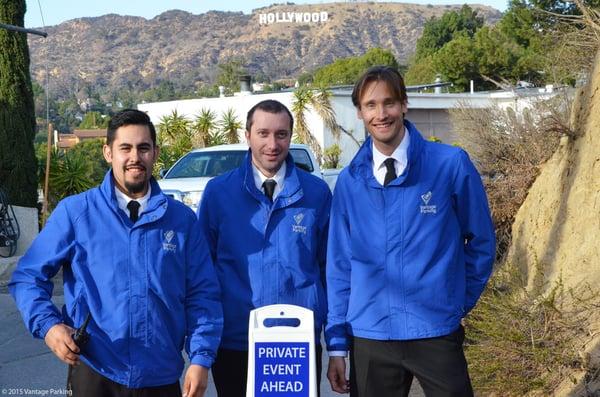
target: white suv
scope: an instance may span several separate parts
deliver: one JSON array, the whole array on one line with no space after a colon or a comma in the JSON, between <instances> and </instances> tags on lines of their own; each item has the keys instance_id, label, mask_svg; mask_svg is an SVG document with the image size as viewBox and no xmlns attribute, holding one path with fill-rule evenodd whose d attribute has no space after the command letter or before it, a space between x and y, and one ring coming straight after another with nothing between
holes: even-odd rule
<instances>
[{"instance_id":1,"label":"white suv","mask_svg":"<svg viewBox=\"0 0 600 397\"><path fill-rule=\"evenodd\" d=\"M231 170L241 165L249 148L246 144L234 144L232 145L222 145L193 150L182 157L170 168L158 182L163 192L177 200L181 201L195 211L199 205L202 194L208 181L214 177ZM321 171L313 153L307 145L292 143L289 150L297 166L322 179Z\"/></svg>"}]
</instances>

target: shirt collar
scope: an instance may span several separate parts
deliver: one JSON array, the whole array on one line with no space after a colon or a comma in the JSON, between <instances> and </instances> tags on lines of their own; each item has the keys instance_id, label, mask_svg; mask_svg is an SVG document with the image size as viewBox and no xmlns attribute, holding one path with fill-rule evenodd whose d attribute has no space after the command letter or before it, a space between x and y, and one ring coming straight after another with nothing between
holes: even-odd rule
<instances>
[{"instance_id":1,"label":"shirt collar","mask_svg":"<svg viewBox=\"0 0 600 397\"><path fill-rule=\"evenodd\" d=\"M255 185L259 191L263 191L262 188L263 182L267 179L271 179L275 180L277 184L275 189L277 193L283 189L283 187L286 171L287 166L284 160L281 166L274 176L270 178L266 176L251 162L252 166L254 181ZM276 195L274 193L274 198Z\"/></svg>"},{"instance_id":2,"label":"shirt collar","mask_svg":"<svg viewBox=\"0 0 600 397\"><path fill-rule=\"evenodd\" d=\"M143 213L147 207L149 199L151 195L151 184L149 183L147 192L144 196L140 198L134 199L130 197L121 191L115 186L114 188L117 201L119 209L123 210L126 214L130 214L127 208L127 204L132 200L136 200L140 205L139 214Z\"/></svg>"},{"instance_id":3,"label":"shirt collar","mask_svg":"<svg viewBox=\"0 0 600 397\"><path fill-rule=\"evenodd\" d=\"M395 159L402 168L406 166L408 159L408 149L410 142L410 135L408 129L404 126L404 134L403 138L401 142L390 156L387 156L380 152L372 142L373 163L374 169L378 169L384 166L383 162L390 157Z\"/></svg>"}]
</instances>

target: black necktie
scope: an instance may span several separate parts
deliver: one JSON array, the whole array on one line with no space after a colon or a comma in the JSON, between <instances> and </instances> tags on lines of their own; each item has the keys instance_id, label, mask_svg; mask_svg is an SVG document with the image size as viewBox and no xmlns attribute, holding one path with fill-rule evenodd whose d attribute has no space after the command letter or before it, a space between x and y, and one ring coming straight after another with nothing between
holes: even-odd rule
<instances>
[{"instance_id":1,"label":"black necktie","mask_svg":"<svg viewBox=\"0 0 600 397\"><path fill-rule=\"evenodd\" d=\"M389 158L384 161L387 170L385 176L383 185L386 186L393 180L397 178L395 167L395 159L391 158Z\"/></svg>"},{"instance_id":2,"label":"black necktie","mask_svg":"<svg viewBox=\"0 0 600 397\"><path fill-rule=\"evenodd\" d=\"M272 202L273 200L273 194L277 183L275 180L271 179L266 179L263 183L264 192L268 199Z\"/></svg>"},{"instance_id":3,"label":"black necktie","mask_svg":"<svg viewBox=\"0 0 600 397\"><path fill-rule=\"evenodd\" d=\"M140 203L134 200L132 200L127 204L127 208L129 211L129 216L130 220L134 223L138 220L138 212L140 207Z\"/></svg>"}]
</instances>

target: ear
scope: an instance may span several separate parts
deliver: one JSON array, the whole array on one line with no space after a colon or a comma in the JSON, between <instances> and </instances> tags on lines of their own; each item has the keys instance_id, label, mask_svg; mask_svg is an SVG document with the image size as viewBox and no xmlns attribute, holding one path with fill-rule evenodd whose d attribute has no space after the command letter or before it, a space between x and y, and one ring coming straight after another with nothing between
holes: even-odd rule
<instances>
[{"instance_id":1,"label":"ear","mask_svg":"<svg viewBox=\"0 0 600 397\"><path fill-rule=\"evenodd\" d=\"M245 133L246 140L248 145L250 145L250 131L246 130Z\"/></svg>"},{"instance_id":2,"label":"ear","mask_svg":"<svg viewBox=\"0 0 600 397\"><path fill-rule=\"evenodd\" d=\"M407 113L408 109L407 104L408 106L408 103L405 99L405 101L403 101L401 105L402 113L405 115Z\"/></svg>"},{"instance_id":3,"label":"ear","mask_svg":"<svg viewBox=\"0 0 600 397\"><path fill-rule=\"evenodd\" d=\"M152 162L156 162L157 158L158 159L160 152L160 147L156 145L154 147L154 161Z\"/></svg>"},{"instance_id":4,"label":"ear","mask_svg":"<svg viewBox=\"0 0 600 397\"><path fill-rule=\"evenodd\" d=\"M107 163L111 164L112 162L112 150L110 146L105 144L104 146L103 144L103 155Z\"/></svg>"},{"instance_id":5,"label":"ear","mask_svg":"<svg viewBox=\"0 0 600 397\"><path fill-rule=\"evenodd\" d=\"M357 113L357 117L359 120L363 120L363 118L362 113L360 107L357 107L356 109Z\"/></svg>"}]
</instances>

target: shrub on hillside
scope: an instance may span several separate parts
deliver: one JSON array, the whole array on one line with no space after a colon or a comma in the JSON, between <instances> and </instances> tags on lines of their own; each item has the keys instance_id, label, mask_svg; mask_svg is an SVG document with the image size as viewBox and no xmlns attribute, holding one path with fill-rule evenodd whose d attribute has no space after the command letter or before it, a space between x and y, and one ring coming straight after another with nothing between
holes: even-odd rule
<instances>
[{"instance_id":1,"label":"shrub on hillside","mask_svg":"<svg viewBox=\"0 0 600 397\"><path fill-rule=\"evenodd\" d=\"M503 258L510 244L511 238L511 227L517 212L524 200L531 185L538 175L542 164L552 155L557 148L561 135L573 136L568 119L570 112L572 97L564 92L549 100L537 101L517 115L511 108L504 110L497 107L482 109L469 108L466 104L450 111L450 115L454 130L459 138L458 144L466 149L476 164L483 177L497 234L497 260Z\"/></svg>"},{"instance_id":2,"label":"shrub on hillside","mask_svg":"<svg viewBox=\"0 0 600 397\"><path fill-rule=\"evenodd\" d=\"M598 371L582 353L585 345L585 332L598 307L598 293L587 285L567 291L560 282L553 286L547 294L541 296L542 286L529 290L521 277L517 266L506 264L494 276L477 306L466 319L467 335L465 350L474 387L479 393L502 396L549 395L565 380L578 383L572 376L574 370L592 374Z\"/></svg>"}]
</instances>

